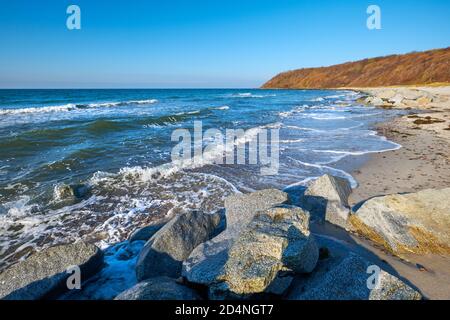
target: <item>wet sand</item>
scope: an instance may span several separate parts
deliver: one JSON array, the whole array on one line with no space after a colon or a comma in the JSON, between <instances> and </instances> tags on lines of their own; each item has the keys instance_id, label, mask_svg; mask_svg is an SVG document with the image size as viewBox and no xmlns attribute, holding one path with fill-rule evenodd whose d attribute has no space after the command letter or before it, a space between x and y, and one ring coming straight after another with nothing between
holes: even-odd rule
<instances>
[{"instance_id":1,"label":"wet sand","mask_svg":"<svg viewBox=\"0 0 450 320\"><path fill-rule=\"evenodd\" d=\"M374 154L369 159L360 169L355 170L352 174L359 184L350 197L350 203L354 205L361 201L375 196L395 193L414 192L425 189L434 188L444 188L450 186L450 138L445 138L426 128L413 124L407 115L387 123L379 124L376 129L380 134L385 136L390 140L403 146L398 150Z\"/></svg>"}]
</instances>

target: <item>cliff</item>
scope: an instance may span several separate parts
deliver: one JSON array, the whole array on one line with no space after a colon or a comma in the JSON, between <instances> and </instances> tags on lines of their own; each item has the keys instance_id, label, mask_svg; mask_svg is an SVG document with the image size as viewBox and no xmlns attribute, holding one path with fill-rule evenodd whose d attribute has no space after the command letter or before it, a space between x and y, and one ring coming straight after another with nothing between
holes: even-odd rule
<instances>
[{"instance_id":1,"label":"cliff","mask_svg":"<svg viewBox=\"0 0 450 320\"><path fill-rule=\"evenodd\" d=\"M354 87L371 87L384 86L428 84L435 83L450 83L450 47L443 49L439 49L422 52L416 52L400 55L393 55L368 59L340 64L327 67L307 68L284 72L277 75L262 86L262 88L331 88Z\"/></svg>"}]
</instances>

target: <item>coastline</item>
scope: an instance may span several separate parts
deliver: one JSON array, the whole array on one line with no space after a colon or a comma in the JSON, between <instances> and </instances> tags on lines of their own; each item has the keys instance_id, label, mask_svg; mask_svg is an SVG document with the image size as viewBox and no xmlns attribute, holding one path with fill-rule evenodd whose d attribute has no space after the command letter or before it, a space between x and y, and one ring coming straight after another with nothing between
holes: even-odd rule
<instances>
[{"instance_id":1,"label":"coastline","mask_svg":"<svg viewBox=\"0 0 450 320\"><path fill-rule=\"evenodd\" d=\"M382 88L356 89L358 91L369 95L368 101L385 96L386 90L393 91L396 95L402 92L407 94L411 91L420 90L432 94L431 102L421 105L417 105L413 108L407 103L395 102L391 105L382 105L378 107L408 110L408 114L401 116L389 121L376 124L374 129L391 141L403 146L398 150L382 152L368 155L365 162L357 169L350 173L359 184L349 197L349 204L357 207L361 202L373 197L397 193L409 193L427 189L441 189L450 186L450 129L450 92L450 87L398 87L396 88ZM347 236L382 260L386 261L398 274L417 286L428 299L449 299L450 275L450 258L434 254L421 255L409 254L402 260L358 237L351 234Z\"/></svg>"},{"instance_id":2,"label":"coastline","mask_svg":"<svg viewBox=\"0 0 450 320\"><path fill-rule=\"evenodd\" d=\"M259 210L254 207L263 203L262 210L282 210L276 214L287 217L286 223L291 224L289 216L294 210L314 210L313 216L323 209L336 217L342 212L348 215L343 224L336 220L316 216L304 231L307 236L310 232L318 240L317 244L304 252L317 260L319 255L316 251L320 246L325 262L317 262L312 277L318 276L323 282L327 278L321 276L324 265L336 263L344 256L350 267L363 261L365 265L376 265L391 275L390 281L399 281L394 285L415 290L425 299L450 299L450 257L435 252L426 254L414 253L396 254L353 227L352 216L357 215L358 203L376 196L420 191L429 188L438 189L446 187L449 176L449 138L450 130L446 130L449 120L448 98L432 95L426 104L419 104L414 109L403 103L407 99L398 97L411 94L403 92L405 88L381 88L366 90L354 90L367 95L360 99L363 104L374 105L384 108L406 109L403 116L376 119L384 122L374 125L380 135L398 144L399 149L346 157L339 162L346 172L350 172L360 185L352 191L348 180L325 175L307 187L311 195L301 195L302 202L297 202L287 193L272 188L239 195L231 195L225 199L224 210L203 215L195 211L185 213L195 222L187 224L182 215L173 217L170 223L152 223L134 231L128 240L117 243L105 250L98 249L92 244L87 244L83 258L87 261L93 257L98 260L96 269L92 271L95 275L86 282L82 291L57 297L59 299L112 299L116 298L139 299L131 293L145 285L156 286L158 295L164 293L166 289L159 286L159 281L172 286L179 293L189 289L189 284L206 282L210 275L197 277L190 269L216 263L215 258L202 250L204 245L227 251L235 240L240 239L240 232L233 233L234 228L252 228L248 221ZM180 242L179 246L174 247L162 245L168 253L180 247L188 247L176 267L149 256L150 265L143 265L142 259L152 250L153 241L147 241L154 237L160 237ZM73 249L69 244L46 249L7 269L12 275L24 265L45 265L47 270L47 261L54 251L67 256ZM285 298L301 299L302 295L298 295L298 277L287 287L283 286L275 294ZM174 275L182 277L183 281L174 283L162 276L167 269L173 268ZM200 226L204 226L209 225L207 234L196 242L192 242L191 233L198 234ZM317 198L324 198L334 205L322 207L321 203L313 202ZM142 270L152 272L150 276L156 283L144 282L148 275L141 275ZM379 96L386 96L386 89L395 97L395 102ZM180 264L188 265L187 273L180 274ZM187 234L178 238L178 230L183 230ZM23 285L10 282L11 286L17 285L19 293ZM341 279L337 277L332 285L340 285ZM339 201L334 198L333 191L339 193ZM224 235L230 236L223 248ZM239 278L244 270L232 274ZM194 289L189 299L197 297ZM412 298L403 292L402 299ZM422 93L414 96L416 100L422 98ZM327 181L334 181L330 190ZM366 272L359 274L366 281ZM351 273L353 284L357 275ZM260 260L250 261L258 266ZM390 292L387 286L380 291ZM214 290L214 281L208 284ZM50 269L49 274L60 269ZM248 220L241 221L248 213ZM58 267L58 261L54 261L54 267ZM393 295L382 298L393 299ZM174 224L180 227L172 230ZM355 210L352 214L349 205ZM415 204L406 203L414 208ZM84 260L76 264L83 265ZM104 259L106 264L99 263Z\"/></svg>"},{"instance_id":3,"label":"coastline","mask_svg":"<svg viewBox=\"0 0 450 320\"><path fill-rule=\"evenodd\" d=\"M354 205L363 200L376 196L397 193L415 192L424 189L449 187L450 176L450 87L399 87L395 88L384 88L354 89L369 95L368 101L381 100L379 107L408 110L408 114L396 118L390 121L376 124L374 129L381 135L392 141L401 145L401 149L371 154L362 166L351 173L359 184L350 197L350 204ZM417 90L431 96L424 104L417 104L413 109L411 99L400 101L400 96L412 96ZM395 103L387 104L388 96L397 97Z\"/></svg>"}]
</instances>

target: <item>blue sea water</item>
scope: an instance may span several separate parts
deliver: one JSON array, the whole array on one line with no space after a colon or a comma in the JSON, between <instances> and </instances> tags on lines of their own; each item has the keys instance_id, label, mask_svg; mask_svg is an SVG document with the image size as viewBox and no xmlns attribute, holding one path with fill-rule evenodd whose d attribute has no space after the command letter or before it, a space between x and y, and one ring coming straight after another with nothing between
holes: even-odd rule
<instances>
[{"instance_id":1,"label":"blue sea water","mask_svg":"<svg viewBox=\"0 0 450 320\"><path fill-rule=\"evenodd\" d=\"M399 147L370 129L372 124L394 115L392 111L377 109L357 104L358 93L347 91L313 90L198 89L192 90L170 89L164 90L151 89L147 90L0 90L0 269L38 249L82 239L105 247L124 240L134 229L167 215L195 208L211 211L221 208L225 197L236 192L244 192L271 187L283 189L288 186L304 184L326 172L346 178L355 186L356 182L340 165L340 160L349 156L361 156L368 153L395 149ZM280 165L278 174L271 176L261 176L256 165L209 165L164 170L164 164L170 163L172 149L177 142L171 142L172 131L181 128L192 129L194 121L202 121L203 129L216 128L224 132L228 129L278 128L280 133ZM67 196L68 185L76 192L74 197Z\"/></svg>"}]
</instances>

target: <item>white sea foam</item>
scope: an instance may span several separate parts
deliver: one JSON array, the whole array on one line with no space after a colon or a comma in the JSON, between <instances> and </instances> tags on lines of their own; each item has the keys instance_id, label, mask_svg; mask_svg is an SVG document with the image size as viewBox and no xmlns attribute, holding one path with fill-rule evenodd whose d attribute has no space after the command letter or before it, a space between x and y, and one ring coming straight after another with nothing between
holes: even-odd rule
<instances>
[{"instance_id":1,"label":"white sea foam","mask_svg":"<svg viewBox=\"0 0 450 320\"><path fill-rule=\"evenodd\" d=\"M215 110L229 110L230 108L229 106L225 105L226 106L214 107L211 109Z\"/></svg>"},{"instance_id":2,"label":"white sea foam","mask_svg":"<svg viewBox=\"0 0 450 320\"><path fill-rule=\"evenodd\" d=\"M298 139L291 139L281 140L278 142L283 143L289 144L291 143L295 143L304 142L305 140L306 139L301 139L302 138Z\"/></svg>"},{"instance_id":3,"label":"white sea foam","mask_svg":"<svg viewBox=\"0 0 450 320\"><path fill-rule=\"evenodd\" d=\"M232 97L239 98L261 98L270 97L274 97L277 95L273 94L264 94L266 95L260 94L255 94L247 92L243 93L239 93L234 95L232 95Z\"/></svg>"},{"instance_id":4,"label":"white sea foam","mask_svg":"<svg viewBox=\"0 0 450 320\"><path fill-rule=\"evenodd\" d=\"M318 153L325 153L343 155L349 155L356 156L375 153L379 153L398 150L403 147L399 144L394 142L388 141L395 146L391 148L387 148L379 150L372 150L354 151L350 151L330 150L310 150L310 151Z\"/></svg>"},{"instance_id":5,"label":"white sea foam","mask_svg":"<svg viewBox=\"0 0 450 320\"><path fill-rule=\"evenodd\" d=\"M304 166L316 168L325 173L327 172L332 174L333 175L339 176L347 179L350 183L352 187L352 188L356 188L358 184L354 178L348 173L343 170L338 169L324 165L319 164L315 164L301 161L302 160L295 159L291 157L288 157L292 160Z\"/></svg>"},{"instance_id":6,"label":"white sea foam","mask_svg":"<svg viewBox=\"0 0 450 320\"><path fill-rule=\"evenodd\" d=\"M0 109L0 115L10 115L19 114L36 113L57 112L62 112L69 111L77 109L77 106L74 104L68 104L64 105L58 106L34 107L25 108L11 109Z\"/></svg>"},{"instance_id":7,"label":"white sea foam","mask_svg":"<svg viewBox=\"0 0 450 320\"><path fill-rule=\"evenodd\" d=\"M61 112L65 112L87 108L101 108L122 106L129 105L136 105L153 104L159 101L155 99L149 99L147 100L136 100L116 102L88 103L90 104L77 104L71 103L63 105L37 107L13 108L0 109L0 115L12 115L21 114L38 113Z\"/></svg>"}]
</instances>

